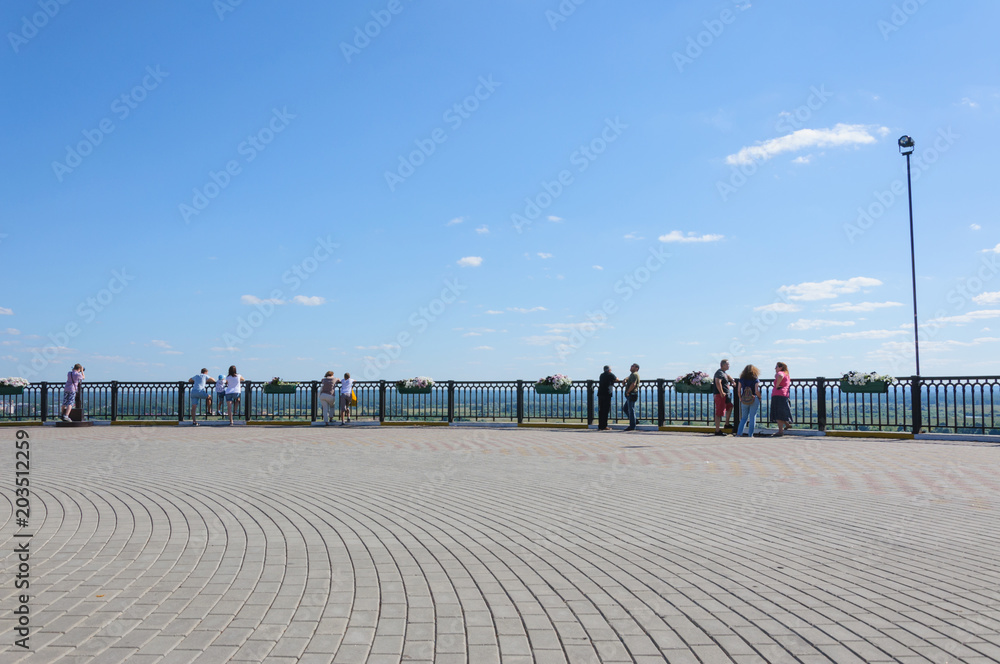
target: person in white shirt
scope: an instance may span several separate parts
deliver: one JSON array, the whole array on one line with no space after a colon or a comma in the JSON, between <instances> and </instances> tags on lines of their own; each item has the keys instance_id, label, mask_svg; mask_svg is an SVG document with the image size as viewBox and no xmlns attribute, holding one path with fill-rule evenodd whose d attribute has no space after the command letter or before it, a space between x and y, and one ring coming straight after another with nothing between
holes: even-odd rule
<instances>
[{"instance_id":1,"label":"person in white shirt","mask_svg":"<svg viewBox=\"0 0 1000 664\"><path fill-rule=\"evenodd\" d=\"M229 372L225 380L226 386L226 401L228 405L228 411L229 421L232 426L233 420L234 411L239 409L242 386L244 379L237 371L237 369L234 365L229 368Z\"/></svg>"},{"instance_id":2,"label":"person in white shirt","mask_svg":"<svg viewBox=\"0 0 1000 664\"><path fill-rule=\"evenodd\" d=\"M350 373L345 373L343 378L340 382L341 425L350 422L350 411L353 389L353 381L350 376Z\"/></svg>"},{"instance_id":3,"label":"person in white shirt","mask_svg":"<svg viewBox=\"0 0 1000 664\"><path fill-rule=\"evenodd\" d=\"M207 368L203 368L200 373L189 379L188 383L192 384L190 395L191 420L193 425L197 426L196 414L199 401L207 400L206 417L212 413L212 397L207 386L217 382L209 376Z\"/></svg>"}]
</instances>

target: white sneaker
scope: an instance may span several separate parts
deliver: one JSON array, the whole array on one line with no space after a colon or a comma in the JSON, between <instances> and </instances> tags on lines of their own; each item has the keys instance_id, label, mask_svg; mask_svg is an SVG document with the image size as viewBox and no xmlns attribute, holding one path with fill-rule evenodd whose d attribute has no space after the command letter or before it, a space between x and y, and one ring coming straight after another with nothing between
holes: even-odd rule
<instances>
[{"instance_id":1,"label":"white sneaker","mask_svg":"<svg viewBox=\"0 0 1000 664\"><path fill-rule=\"evenodd\" d=\"M70 422L72 421L70 417L66 415L63 415L60 419L64 422Z\"/></svg>"}]
</instances>

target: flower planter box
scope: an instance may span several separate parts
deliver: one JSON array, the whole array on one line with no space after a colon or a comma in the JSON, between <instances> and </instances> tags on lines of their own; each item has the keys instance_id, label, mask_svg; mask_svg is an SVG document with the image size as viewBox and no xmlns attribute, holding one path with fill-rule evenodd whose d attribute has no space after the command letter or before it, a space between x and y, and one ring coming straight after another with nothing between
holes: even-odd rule
<instances>
[{"instance_id":1,"label":"flower planter box","mask_svg":"<svg viewBox=\"0 0 1000 664\"><path fill-rule=\"evenodd\" d=\"M686 383L674 383L674 391L678 393L705 394L712 394L712 383L697 385L693 385Z\"/></svg>"},{"instance_id":2,"label":"flower planter box","mask_svg":"<svg viewBox=\"0 0 1000 664\"><path fill-rule=\"evenodd\" d=\"M566 386L561 388L557 388L549 384L536 384L534 385L536 393L549 395L550 394L569 394L571 390L571 386Z\"/></svg>"},{"instance_id":3,"label":"flower planter box","mask_svg":"<svg viewBox=\"0 0 1000 664\"><path fill-rule=\"evenodd\" d=\"M294 394L297 389L297 384L291 383L285 384L265 384L262 391L266 394Z\"/></svg>"},{"instance_id":4,"label":"flower planter box","mask_svg":"<svg viewBox=\"0 0 1000 664\"><path fill-rule=\"evenodd\" d=\"M888 389L888 383L884 381L874 381L859 385L849 383L845 380L841 380L840 385L841 392L846 393L887 393Z\"/></svg>"},{"instance_id":5,"label":"flower planter box","mask_svg":"<svg viewBox=\"0 0 1000 664\"><path fill-rule=\"evenodd\" d=\"M4 385L0 385L0 395L22 395L23 393L24 387L18 386Z\"/></svg>"},{"instance_id":6,"label":"flower planter box","mask_svg":"<svg viewBox=\"0 0 1000 664\"><path fill-rule=\"evenodd\" d=\"M401 387L397 385L396 387L397 391L401 394L430 394L432 391L432 387Z\"/></svg>"}]
</instances>

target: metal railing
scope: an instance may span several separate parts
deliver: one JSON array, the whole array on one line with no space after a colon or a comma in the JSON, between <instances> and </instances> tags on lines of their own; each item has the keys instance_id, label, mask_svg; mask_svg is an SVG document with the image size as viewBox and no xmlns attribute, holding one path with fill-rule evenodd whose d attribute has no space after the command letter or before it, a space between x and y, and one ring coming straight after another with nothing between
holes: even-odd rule
<instances>
[{"instance_id":1,"label":"metal railing","mask_svg":"<svg viewBox=\"0 0 1000 664\"><path fill-rule=\"evenodd\" d=\"M790 395L795 428L888 431L911 431L1000 434L1000 376L979 377L928 377L903 379L889 386L885 393L848 393L841 390L840 380L820 378L792 379ZM533 381L439 381L427 394L402 394L388 381L356 381L353 387L359 403L352 410L352 419L374 421L510 422L595 423L598 413L597 380L574 381L567 394L536 394ZM185 382L153 382L111 381L81 383L81 393L87 419L119 422L184 421L190 418L190 385ZM636 410L640 422L659 425L710 425L714 423L713 395L677 392L671 379L642 380ZM321 418L318 381L298 381L294 393L268 394L262 382L245 381L235 417L248 422L315 421ZM0 394L0 422L45 421L59 418L63 383L32 383L17 394ZM622 413L623 391L617 386L612 397L610 421L617 424L628 420ZM763 399L758 421L769 422L772 380L761 380ZM207 403L197 401L197 417L219 417L206 413ZM217 394L213 392L213 412L218 412Z\"/></svg>"}]
</instances>

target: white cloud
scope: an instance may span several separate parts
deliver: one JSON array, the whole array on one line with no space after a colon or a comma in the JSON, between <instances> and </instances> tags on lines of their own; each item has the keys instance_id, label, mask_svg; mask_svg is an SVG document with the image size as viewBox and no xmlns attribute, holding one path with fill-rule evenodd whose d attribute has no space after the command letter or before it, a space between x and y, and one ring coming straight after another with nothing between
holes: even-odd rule
<instances>
[{"instance_id":1,"label":"white cloud","mask_svg":"<svg viewBox=\"0 0 1000 664\"><path fill-rule=\"evenodd\" d=\"M970 224L970 229L974 231L976 231L981 230L981 226L978 224L972 223L974 224Z\"/></svg>"},{"instance_id":2,"label":"white cloud","mask_svg":"<svg viewBox=\"0 0 1000 664\"><path fill-rule=\"evenodd\" d=\"M625 240L640 240L645 239L636 233L634 232L630 232L623 236Z\"/></svg>"},{"instance_id":3,"label":"white cloud","mask_svg":"<svg viewBox=\"0 0 1000 664\"><path fill-rule=\"evenodd\" d=\"M6 328L8 329L2 331L3 333L11 335L19 335L21 331L15 328Z\"/></svg>"},{"instance_id":4,"label":"white cloud","mask_svg":"<svg viewBox=\"0 0 1000 664\"><path fill-rule=\"evenodd\" d=\"M991 253L1000 254L1000 243L997 244L997 245L990 249L986 249L981 252L982 253ZM4 313L2 309L0 309L0 313Z\"/></svg>"},{"instance_id":5,"label":"white cloud","mask_svg":"<svg viewBox=\"0 0 1000 664\"><path fill-rule=\"evenodd\" d=\"M784 152L795 152L815 147L820 148L853 145L872 144L879 140L871 133L874 132L884 136L890 131L885 127L875 127L868 125L851 125L839 123L832 128L826 129L801 129L784 136L766 141L754 146L743 147L736 153L726 157L726 163L730 165L745 165L761 161L766 161Z\"/></svg>"},{"instance_id":6,"label":"white cloud","mask_svg":"<svg viewBox=\"0 0 1000 664\"><path fill-rule=\"evenodd\" d=\"M828 339L833 340L872 339L883 339L907 334L906 330L868 330L866 331L842 333L830 336Z\"/></svg>"},{"instance_id":7,"label":"white cloud","mask_svg":"<svg viewBox=\"0 0 1000 664\"><path fill-rule=\"evenodd\" d=\"M12 309L3 307L0 307L0 315L13 315L13 313Z\"/></svg>"},{"instance_id":8,"label":"white cloud","mask_svg":"<svg viewBox=\"0 0 1000 664\"><path fill-rule=\"evenodd\" d=\"M457 264L462 267L477 267L481 265L483 260L482 257L474 256L470 256L468 257L464 257L457 261Z\"/></svg>"},{"instance_id":9,"label":"white cloud","mask_svg":"<svg viewBox=\"0 0 1000 664\"><path fill-rule=\"evenodd\" d=\"M478 346L473 349L475 350L490 351L494 350L494 348L490 346Z\"/></svg>"},{"instance_id":10,"label":"white cloud","mask_svg":"<svg viewBox=\"0 0 1000 664\"><path fill-rule=\"evenodd\" d=\"M463 223L466 219L463 217L456 217L447 222L446 226L450 226L459 224Z\"/></svg>"},{"instance_id":11,"label":"white cloud","mask_svg":"<svg viewBox=\"0 0 1000 664\"><path fill-rule=\"evenodd\" d=\"M165 341L161 340L151 340L151 345L161 348L166 349L170 349L173 347Z\"/></svg>"},{"instance_id":12,"label":"white cloud","mask_svg":"<svg viewBox=\"0 0 1000 664\"><path fill-rule=\"evenodd\" d=\"M386 344L367 346L355 346L355 349L360 350L396 350L401 348L398 344L386 343Z\"/></svg>"},{"instance_id":13,"label":"white cloud","mask_svg":"<svg viewBox=\"0 0 1000 664\"><path fill-rule=\"evenodd\" d=\"M165 351L161 351L161 354L174 355L180 355L184 354L180 351L172 350L167 350Z\"/></svg>"},{"instance_id":14,"label":"white cloud","mask_svg":"<svg viewBox=\"0 0 1000 664\"><path fill-rule=\"evenodd\" d=\"M524 314L544 311L548 310L544 307L540 306L538 306L531 308L526 308L508 307L507 310L512 312Z\"/></svg>"},{"instance_id":15,"label":"white cloud","mask_svg":"<svg viewBox=\"0 0 1000 664\"><path fill-rule=\"evenodd\" d=\"M548 335L536 335L522 338L522 342L527 345L538 346L545 346L560 341L567 341L570 339L564 336Z\"/></svg>"},{"instance_id":16,"label":"white cloud","mask_svg":"<svg viewBox=\"0 0 1000 664\"><path fill-rule=\"evenodd\" d=\"M783 339L781 340L777 340L773 343L776 345L791 345L814 344L823 343L826 341L823 339L808 340L802 339Z\"/></svg>"},{"instance_id":17,"label":"white cloud","mask_svg":"<svg viewBox=\"0 0 1000 664\"><path fill-rule=\"evenodd\" d=\"M826 327L847 327L855 325L855 321L838 321L814 319L814 320L800 319L788 325L789 329L798 330L803 330L820 329Z\"/></svg>"},{"instance_id":18,"label":"white cloud","mask_svg":"<svg viewBox=\"0 0 1000 664\"><path fill-rule=\"evenodd\" d=\"M280 299L262 299L252 295L245 295L241 296L241 303L248 305L257 305L266 303L276 305L281 305L285 304L285 301Z\"/></svg>"},{"instance_id":19,"label":"white cloud","mask_svg":"<svg viewBox=\"0 0 1000 664\"><path fill-rule=\"evenodd\" d=\"M482 336L482 334L478 332L469 332L462 335L464 337L477 337Z\"/></svg>"},{"instance_id":20,"label":"white cloud","mask_svg":"<svg viewBox=\"0 0 1000 664\"><path fill-rule=\"evenodd\" d=\"M298 295L293 298L293 302L305 306L318 306L325 303L325 298L320 296L310 296Z\"/></svg>"},{"instance_id":21,"label":"white cloud","mask_svg":"<svg viewBox=\"0 0 1000 664\"><path fill-rule=\"evenodd\" d=\"M1000 304L1000 290L995 292L987 292L973 297L973 301L977 304L983 305L992 304Z\"/></svg>"},{"instance_id":22,"label":"white cloud","mask_svg":"<svg viewBox=\"0 0 1000 664\"><path fill-rule=\"evenodd\" d=\"M602 271L604 269L602 266L598 265L593 265L592 268L596 270Z\"/></svg>"},{"instance_id":23,"label":"white cloud","mask_svg":"<svg viewBox=\"0 0 1000 664\"><path fill-rule=\"evenodd\" d=\"M960 315L947 317L936 318L928 321L927 325L933 327L949 324L964 324L973 322L977 320L982 320L996 318L1000 317L1000 310L977 310Z\"/></svg>"},{"instance_id":24,"label":"white cloud","mask_svg":"<svg viewBox=\"0 0 1000 664\"><path fill-rule=\"evenodd\" d=\"M674 230L667 234L659 236L659 241L666 243L694 243L715 242L724 239L724 235L714 234L697 235L693 232L689 232L686 236L680 230Z\"/></svg>"},{"instance_id":25,"label":"white cloud","mask_svg":"<svg viewBox=\"0 0 1000 664\"><path fill-rule=\"evenodd\" d=\"M968 97L963 97L960 102L960 105L969 107L974 109L979 107L979 104Z\"/></svg>"},{"instance_id":26,"label":"white cloud","mask_svg":"<svg viewBox=\"0 0 1000 664\"><path fill-rule=\"evenodd\" d=\"M754 311L763 311L779 313L790 313L797 312L801 310L800 306L788 303L777 302L772 304L756 307L755 306Z\"/></svg>"},{"instance_id":27,"label":"white cloud","mask_svg":"<svg viewBox=\"0 0 1000 664\"><path fill-rule=\"evenodd\" d=\"M546 218L550 221L557 223L564 221L564 219L560 217L556 216L551 216L551 215Z\"/></svg>"},{"instance_id":28,"label":"white cloud","mask_svg":"<svg viewBox=\"0 0 1000 664\"><path fill-rule=\"evenodd\" d=\"M809 301L835 298L839 295L844 294L854 293L864 288L870 288L882 285L882 282L877 279L862 277L855 277L847 280L828 280L821 282L806 282L800 284L780 287L778 292L787 294L788 299L799 301Z\"/></svg>"},{"instance_id":29,"label":"white cloud","mask_svg":"<svg viewBox=\"0 0 1000 664\"><path fill-rule=\"evenodd\" d=\"M828 309L832 312L869 312L884 308L903 306L903 303L888 301L886 302L862 302L857 304L853 304L848 302L832 304Z\"/></svg>"},{"instance_id":30,"label":"white cloud","mask_svg":"<svg viewBox=\"0 0 1000 664\"><path fill-rule=\"evenodd\" d=\"M792 163L805 165L810 163L812 159L813 155L809 154L810 155L800 156L792 160Z\"/></svg>"},{"instance_id":31,"label":"white cloud","mask_svg":"<svg viewBox=\"0 0 1000 664\"><path fill-rule=\"evenodd\" d=\"M537 255L540 258L545 259L552 258L554 254L542 252L538 252Z\"/></svg>"},{"instance_id":32,"label":"white cloud","mask_svg":"<svg viewBox=\"0 0 1000 664\"><path fill-rule=\"evenodd\" d=\"M493 310L488 310L484 313L490 315L499 315L504 313L503 311Z\"/></svg>"},{"instance_id":33,"label":"white cloud","mask_svg":"<svg viewBox=\"0 0 1000 664\"><path fill-rule=\"evenodd\" d=\"M209 349L213 352L240 352L240 349L235 347L220 347L216 346Z\"/></svg>"},{"instance_id":34,"label":"white cloud","mask_svg":"<svg viewBox=\"0 0 1000 664\"><path fill-rule=\"evenodd\" d=\"M476 233L481 234L488 234L489 230L487 225L482 226L475 229Z\"/></svg>"}]
</instances>

